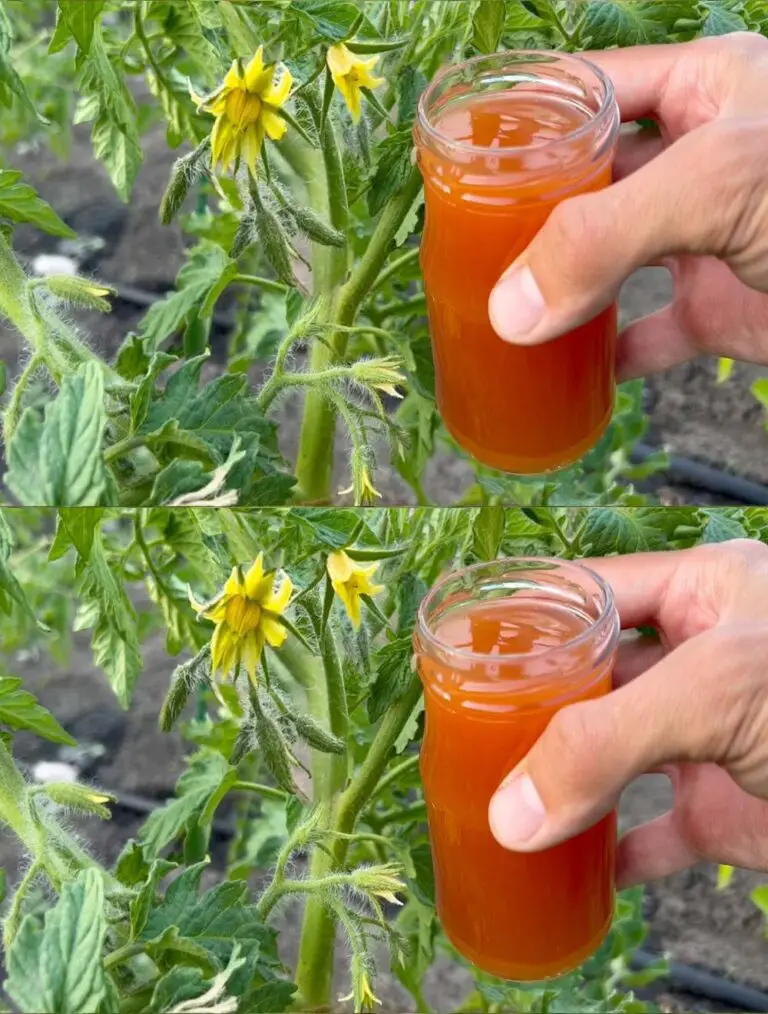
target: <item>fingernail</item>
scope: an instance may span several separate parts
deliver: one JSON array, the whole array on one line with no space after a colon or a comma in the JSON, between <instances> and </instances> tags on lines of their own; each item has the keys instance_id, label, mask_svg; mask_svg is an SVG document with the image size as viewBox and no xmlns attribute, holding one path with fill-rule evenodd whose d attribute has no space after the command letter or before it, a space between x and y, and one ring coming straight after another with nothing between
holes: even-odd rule
<instances>
[{"instance_id":1,"label":"fingernail","mask_svg":"<svg viewBox=\"0 0 768 1014\"><path fill-rule=\"evenodd\" d=\"M499 281L489 297L489 314L493 328L502 339L512 343L525 343L528 337L543 320L547 309L544 299L533 274L529 267L525 265L514 269Z\"/></svg>"},{"instance_id":2,"label":"fingernail","mask_svg":"<svg viewBox=\"0 0 768 1014\"><path fill-rule=\"evenodd\" d=\"M543 825L546 817L546 810L531 778L526 774L521 774L499 788L491 800L489 807L489 821L493 835L503 847L513 850L530 841Z\"/></svg>"}]
</instances>

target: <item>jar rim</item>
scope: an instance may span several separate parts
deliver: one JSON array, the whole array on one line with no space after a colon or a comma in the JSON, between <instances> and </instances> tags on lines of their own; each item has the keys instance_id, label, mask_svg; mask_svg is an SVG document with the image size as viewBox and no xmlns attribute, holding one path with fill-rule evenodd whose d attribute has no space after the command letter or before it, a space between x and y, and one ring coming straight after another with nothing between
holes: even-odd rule
<instances>
[{"instance_id":1,"label":"jar rim","mask_svg":"<svg viewBox=\"0 0 768 1014\"><path fill-rule=\"evenodd\" d=\"M441 640L431 629L428 619L428 612L436 597L452 581L465 578L493 568L507 568L511 571L553 570L557 569L569 573L582 580L586 575L594 583L600 596L599 612L584 630L561 644L545 648L535 654L540 660L564 652L569 653L575 648L593 639L603 626L615 625L618 637L620 625L613 590L606 580L595 571L581 562L563 560L553 557L520 556L504 558L479 563L446 573L436 582L420 602L417 612L415 634L419 641L446 655L466 663L479 664L513 664L532 657L530 652L509 653L502 655L476 652L455 647Z\"/></svg>"},{"instance_id":2,"label":"jar rim","mask_svg":"<svg viewBox=\"0 0 768 1014\"><path fill-rule=\"evenodd\" d=\"M420 97L417 106L417 125L431 140L451 150L477 156L498 157L500 152L497 147L476 145L446 137L430 119L428 106L437 89L450 75L484 63L510 61L510 68L515 61L524 58L529 62L555 62L589 69L596 77L603 91L599 109L585 123L563 135L537 145L538 151L551 151L559 146L569 145L594 131L605 120L615 116L619 119L614 85L609 76L596 64L579 54L569 54L554 50L519 49L490 54L483 54L458 63L448 64L438 71ZM504 157L512 157L531 150L530 145L504 147L503 152Z\"/></svg>"}]
</instances>

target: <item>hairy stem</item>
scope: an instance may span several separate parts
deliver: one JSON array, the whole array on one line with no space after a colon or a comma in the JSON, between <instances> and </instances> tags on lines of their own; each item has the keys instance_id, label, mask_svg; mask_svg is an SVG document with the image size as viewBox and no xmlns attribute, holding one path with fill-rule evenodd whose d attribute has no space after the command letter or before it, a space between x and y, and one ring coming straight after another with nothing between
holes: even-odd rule
<instances>
[{"instance_id":1,"label":"hairy stem","mask_svg":"<svg viewBox=\"0 0 768 1014\"><path fill-rule=\"evenodd\" d=\"M374 791L388 761L395 743L420 697L421 687L418 679L414 677L402 698L387 711L381 722L364 762L339 799L335 812L332 829L345 835L351 832L362 809ZM336 926L333 914L323 897L316 895L308 899L304 918L296 976L298 988L310 1008L326 1005L330 1001ZM345 862L349 846L349 838L343 837L334 841L330 851L314 850L309 877L319 880L340 870Z\"/></svg>"}]
</instances>

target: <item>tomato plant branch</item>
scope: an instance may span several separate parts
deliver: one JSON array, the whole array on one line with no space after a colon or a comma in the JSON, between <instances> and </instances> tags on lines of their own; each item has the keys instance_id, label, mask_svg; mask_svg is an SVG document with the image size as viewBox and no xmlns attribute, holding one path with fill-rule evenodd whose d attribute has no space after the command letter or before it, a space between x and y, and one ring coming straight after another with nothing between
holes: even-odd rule
<instances>
[{"instance_id":1,"label":"tomato plant branch","mask_svg":"<svg viewBox=\"0 0 768 1014\"><path fill-rule=\"evenodd\" d=\"M231 284L242 284L256 287L262 290L277 293L284 293L288 291L288 286L281 282L263 277L249 274L237 274L232 279Z\"/></svg>"}]
</instances>

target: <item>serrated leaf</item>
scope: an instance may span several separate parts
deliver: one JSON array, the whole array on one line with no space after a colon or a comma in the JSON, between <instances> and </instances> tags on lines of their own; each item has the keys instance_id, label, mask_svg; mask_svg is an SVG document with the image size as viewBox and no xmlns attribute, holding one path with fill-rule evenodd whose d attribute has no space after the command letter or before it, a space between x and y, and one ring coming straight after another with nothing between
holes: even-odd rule
<instances>
[{"instance_id":1,"label":"serrated leaf","mask_svg":"<svg viewBox=\"0 0 768 1014\"><path fill-rule=\"evenodd\" d=\"M740 13L744 6L742 0L735 2L731 0L700 0L699 6L705 13L701 31L703 36L718 36L746 30L748 26Z\"/></svg>"},{"instance_id":2,"label":"serrated leaf","mask_svg":"<svg viewBox=\"0 0 768 1014\"><path fill-rule=\"evenodd\" d=\"M91 609L90 623L94 628L91 645L95 664L103 668L120 704L126 709L129 705L133 688L142 668L142 661L139 646L136 614L122 583L118 578L105 553L100 537L95 533L88 564L85 569L81 598L82 603Z\"/></svg>"},{"instance_id":3,"label":"serrated leaf","mask_svg":"<svg viewBox=\"0 0 768 1014\"><path fill-rule=\"evenodd\" d=\"M472 547L473 554L481 561L491 561L496 559L504 533L505 525L505 509L500 506L484 506L479 509L473 524Z\"/></svg>"},{"instance_id":4,"label":"serrated leaf","mask_svg":"<svg viewBox=\"0 0 768 1014\"><path fill-rule=\"evenodd\" d=\"M144 854L143 846L132 838L126 844L117 859L115 866L115 876L124 886L132 887L144 882L149 872L150 866Z\"/></svg>"},{"instance_id":5,"label":"serrated leaf","mask_svg":"<svg viewBox=\"0 0 768 1014\"><path fill-rule=\"evenodd\" d=\"M35 697L23 688L23 681L16 677L0 677L0 723L16 730L26 730L52 742L75 746L75 741L59 724L53 715L37 701Z\"/></svg>"},{"instance_id":6,"label":"serrated leaf","mask_svg":"<svg viewBox=\"0 0 768 1014\"><path fill-rule=\"evenodd\" d=\"M163 341L176 333L191 314L202 309L203 316L210 317L214 300L212 296L217 295L232 279L237 272L237 265L220 246L207 240L189 250L188 260L177 276L176 290L154 304L140 323L140 334L155 348Z\"/></svg>"},{"instance_id":7,"label":"serrated leaf","mask_svg":"<svg viewBox=\"0 0 768 1014\"><path fill-rule=\"evenodd\" d=\"M203 995L209 983L199 968L180 966L171 969L156 982L148 1010L154 1014L162 1014L173 1009L180 1003L194 999Z\"/></svg>"},{"instance_id":8,"label":"serrated leaf","mask_svg":"<svg viewBox=\"0 0 768 1014\"><path fill-rule=\"evenodd\" d=\"M345 40L358 20L360 13L360 7L351 0L294 0L292 8L309 20L316 32L322 39L335 43Z\"/></svg>"},{"instance_id":9,"label":"serrated leaf","mask_svg":"<svg viewBox=\"0 0 768 1014\"><path fill-rule=\"evenodd\" d=\"M505 22L505 3L501 0L480 0L475 9L473 20L473 28L472 43L479 52L486 54L495 53L499 46Z\"/></svg>"},{"instance_id":10,"label":"serrated leaf","mask_svg":"<svg viewBox=\"0 0 768 1014\"><path fill-rule=\"evenodd\" d=\"M0 169L0 216L16 223L28 223L54 236L72 238L76 235L59 217L49 204L40 198L32 187L21 181L22 173L16 170Z\"/></svg>"},{"instance_id":11,"label":"serrated leaf","mask_svg":"<svg viewBox=\"0 0 768 1014\"><path fill-rule=\"evenodd\" d=\"M372 216L378 215L388 201L402 189L409 177L412 169L412 160L413 142L411 132L408 128L397 130L378 145L378 161L368 193L368 208Z\"/></svg>"},{"instance_id":12,"label":"serrated leaf","mask_svg":"<svg viewBox=\"0 0 768 1014\"><path fill-rule=\"evenodd\" d=\"M666 0L662 4L656 0L592 0L587 5L582 33L584 37L589 37L594 48L601 49L616 46L630 46L666 42L668 35L678 20L695 14L695 5L687 0Z\"/></svg>"},{"instance_id":13,"label":"serrated leaf","mask_svg":"<svg viewBox=\"0 0 768 1014\"><path fill-rule=\"evenodd\" d=\"M0 611L7 615L11 614L13 601L18 605L32 622L39 625L27 599L26 595L20 583L13 573L11 567L14 544L13 536L2 509L0 509Z\"/></svg>"},{"instance_id":14,"label":"serrated leaf","mask_svg":"<svg viewBox=\"0 0 768 1014\"><path fill-rule=\"evenodd\" d=\"M356 532L356 541L378 542L366 524L361 525L361 515L359 510L342 508L329 509L319 508L293 508L289 515L297 519L308 528L321 544L331 549L338 550L348 545Z\"/></svg>"},{"instance_id":15,"label":"serrated leaf","mask_svg":"<svg viewBox=\"0 0 768 1014\"><path fill-rule=\"evenodd\" d=\"M136 940L144 929L152 907L155 902L158 885L167 874L176 868L176 864L161 858L155 859L146 873L146 877L139 890L131 900L129 909L130 915L131 939Z\"/></svg>"},{"instance_id":16,"label":"serrated leaf","mask_svg":"<svg viewBox=\"0 0 768 1014\"><path fill-rule=\"evenodd\" d=\"M80 872L75 880L64 883L58 903L46 913L42 931L31 914L26 917L7 954L8 977L5 984L6 990L24 1014L96 1014L106 996L106 980L102 965L102 954L107 927L101 874L92 868Z\"/></svg>"},{"instance_id":17,"label":"serrated leaf","mask_svg":"<svg viewBox=\"0 0 768 1014\"><path fill-rule=\"evenodd\" d=\"M133 184L141 164L143 157L138 131L138 112L132 96L126 85L121 68L116 67L106 49L99 24L94 24L89 54L83 63L80 78L81 103L76 116L76 122L93 121L92 140L95 156L104 163L120 198L125 202L129 200Z\"/></svg>"},{"instance_id":18,"label":"serrated leaf","mask_svg":"<svg viewBox=\"0 0 768 1014\"><path fill-rule=\"evenodd\" d=\"M215 966L223 967L230 957L233 947L239 943L246 952L254 953L276 964L274 946L275 934L262 921L255 905L248 904L249 888L244 881L227 881L217 884L199 897L200 880L206 864L202 863L188 868L169 886L161 903L152 910L141 934L141 940L158 941L170 929L179 939L188 941L211 956Z\"/></svg>"},{"instance_id":19,"label":"serrated leaf","mask_svg":"<svg viewBox=\"0 0 768 1014\"><path fill-rule=\"evenodd\" d=\"M11 109L14 95L34 119L42 120L32 102L21 78L13 66L11 58L11 52L14 35L13 25L9 17L3 2L0 2L0 104Z\"/></svg>"},{"instance_id":20,"label":"serrated leaf","mask_svg":"<svg viewBox=\"0 0 768 1014\"><path fill-rule=\"evenodd\" d=\"M411 637L397 637L378 651L375 657L375 678L368 701L368 712L371 723L379 720L390 705L400 698L410 684L412 675L411 664L413 649Z\"/></svg>"},{"instance_id":21,"label":"serrated leaf","mask_svg":"<svg viewBox=\"0 0 768 1014\"><path fill-rule=\"evenodd\" d=\"M742 511L737 508L701 508L700 512L706 520L702 538L703 543L716 543L728 541L732 539L744 538L748 537L748 533L742 521Z\"/></svg>"},{"instance_id":22,"label":"serrated leaf","mask_svg":"<svg viewBox=\"0 0 768 1014\"><path fill-rule=\"evenodd\" d=\"M57 514L57 524L55 537L47 558L52 561L60 559L73 545L84 563L88 563L95 533L98 529L104 513L104 509L91 507L81 508L60 508Z\"/></svg>"},{"instance_id":23,"label":"serrated leaf","mask_svg":"<svg viewBox=\"0 0 768 1014\"><path fill-rule=\"evenodd\" d=\"M99 504L107 489L107 474L102 451L107 419L104 403L104 388L101 368L95 361L81 365L76 374L67 376L57 397L46 405L42 420L36 408L30 406L25 411L8 449L9 463L6 481L14 496L25 506L94 506Z\"/></svg>"},{"instance_id":24,"label":"serrated leaf","mask_svg":"<svg viewBox=\"0 0 768 1014\"><path fill-rule=\"evenodd\" d=\"M176 797L151 814L141 829L140 837L148 854L154 855L181 835L188 822L195 816L205 823L209 823L218 804L237 778L237 773L219 753L205 749L191 758L187 769L177 782Z\"/></svg>"},{"instance_id":25,"label":"serrated leaf","mask_svg":"<svg viewBox=\"0 0 768 1014\"><path fill-rule=\"evenodd\" d=\"M579 536L581 546L585 553L596 556L618 553L622 554L665 549L678 527L691 525L691 508L653 507L597 507L589 510Z\"/></svg>"},{"instance_id":26,"label":"serrated leaf","mask_svg":"<svg viewBox=\"0 0 768 1014\"><path fill-rule=\"evenodd\" d=\"M105 5L105 0L58 0L58 7L59 17L84 54L88 54L94 34L94 24L98 20Z\"/></svg>"}]
</instances>

